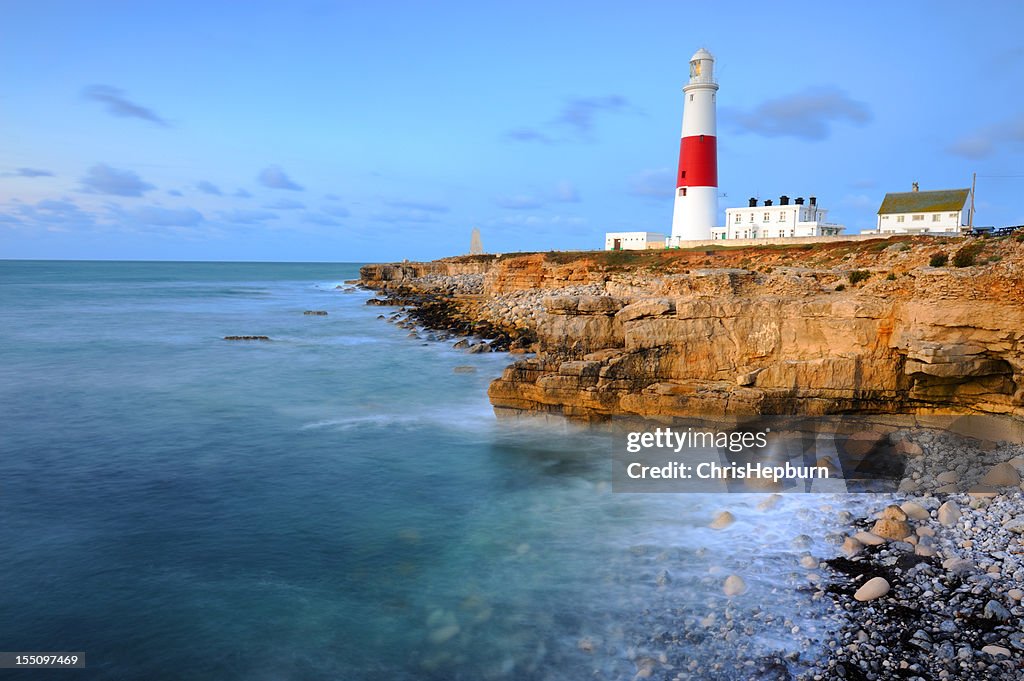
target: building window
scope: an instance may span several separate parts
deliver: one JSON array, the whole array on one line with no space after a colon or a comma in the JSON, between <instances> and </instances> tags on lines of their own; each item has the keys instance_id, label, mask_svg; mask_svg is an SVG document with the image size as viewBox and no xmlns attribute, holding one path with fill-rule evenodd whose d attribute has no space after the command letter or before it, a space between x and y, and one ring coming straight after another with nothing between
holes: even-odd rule
<instances>
[{"instance_id":1,"label":"building window","mask_svg":"<svg viewBox=\"0 0 1024 681\"><path fill-rule=\"evenodd\" d=\"M740 214L737 214L736 213L734 222L737 224L738 224L741 222L741 218Z\"/></svg>"},{"instance_id":2,"label":"building window","mask_svg":"<svg viewBox=\"0 0 1024 681\"><path fill-rule=\"evenodd\" d=\"M888 220L889 218L889 216L888 215L884 215L883 217L882 215L882 220Z\"/></svg>"},{"instance_id":3,"label":"building window","mask_svg":"<svg viewBox=\"0 0 1024 681\"><path fill-rule=\"evenodd\" d=\"M950 213L949 216L951 218L955 218L959 215L956 213Z\"/></svg>"},{"instance_id":4,"label":"building window","mask_svg":"<svg viewBox=\"0 0 1024 681\"><path fill-rule=\"evenodd\" d=\"M933 214L932 219L933 222L939 222L941 217L940 214L936 214Z\"/></svg>"},{"instance_id":5,"label":"building window","mask_svg":"<svg viewBox=\"0 0 1024 681\"><path fill-rule=\"evenodd\" d=\"M755 221L754 214L751 213L750 216L749 222L753 223Z\"/></svg>"},{"instance_id":6,"label":"building window","mask_svg":"<svg viewBox=\"0 0 1024 681\"><path fill-rule=\"evenodd\" d=\"M786 219L786 213L785 211L781 211L780 214L779 221L785 221Z\"/></svg>"},{"instance_id":7,"label":"building window","mask_svg":"<svg viewBox=\"0 0 1024 681\"><path fill-rule=\"evenodd\" d=\"M905 221L905 217L904 215L900 215L898 216L897 217L897 222L901 223Z\"/></svg>"},{"instance_id":8,"label":"building window","mask_svg":"<svg viewBox=\"0 0 1024 681\"><path fill-rule=\"evenodd\" d=\"M913 221L923 221L924 219L924 215L922 214L915 214L917 215L913 215Z\"/></svg>"},{"instance_id":9,"label":"building window","mask_svg":"<svg viewBox=\"0 0 1024 681\"><path fill-rule=\"evenodd\" d=\"M770 213L766 213L768 212L764 213L763 221L766 222L770 221Z\"/></svg>"}]
</instances>

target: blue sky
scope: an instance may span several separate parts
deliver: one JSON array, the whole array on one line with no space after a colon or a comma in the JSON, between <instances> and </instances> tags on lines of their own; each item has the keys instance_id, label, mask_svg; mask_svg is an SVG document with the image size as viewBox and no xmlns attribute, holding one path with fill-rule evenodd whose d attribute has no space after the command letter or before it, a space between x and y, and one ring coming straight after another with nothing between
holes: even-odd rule
<instances>
[{"instance_id":1,"label":"blue sky","mask_svg":"<svg viewBox=\"0 0 1024 681\"><path fill-rule=\"evenodd\" d=\"M840 3L538 2L294 2L5 2L0 17L0 258L47 258L360 261L434 258L468 251L471 229L479 226L488 251L601 248L605 230L669 231L687 60L702 45L714 52L718 77L720 209L745 204L748 197L814 196L849 233L871 227L885 191L966 187L977 171L977 224L1024 224L1024 40L1024 3L905 2L882 5Z\"/></svg>"}]
</instances>

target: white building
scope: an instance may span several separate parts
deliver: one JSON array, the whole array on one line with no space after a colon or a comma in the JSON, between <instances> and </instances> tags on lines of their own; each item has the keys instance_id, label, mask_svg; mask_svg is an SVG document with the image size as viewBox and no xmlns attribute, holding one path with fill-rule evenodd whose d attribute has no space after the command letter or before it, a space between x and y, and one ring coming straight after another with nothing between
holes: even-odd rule
<instances>
[{"instance_id":1,"label":"white building","mask_svg":"<svg viewBox=\"0 0 1024 681\"><path fill-rule=\"evenodd\" d=\"M970 189L961 189L926 191L919 191L917 183L913 183L913 191L898 193L887 193L878 211L876 232L882 234L959 234L966 225L970 224L970 209L968 205Z\"/></svg>"},{"instance_id":2,"label":"white building","mask_svg":"<svg viewBox=\"0 0 1024 681\"><path fill-rule=\"evenodd\" d=\"M807 203L800 196L791 205L789 196L781 196L777 205L773 205L773 200L766 200L759 207L757 199L751 198L746 208L726 208L726 226L712 228L712 239L718 240L832 236L840 234L845 229L843 225L826 222L827 210L817 205L816 197L811 197Z\"/></svg>"},{"instance_id":3,"label":"white building","mask_svg":"<svg viewBox=\"0 0 1024 681\"><path fill-rule=\"evenodd\" d=\"M637 250L660 249L665 247L665 234L650 232L606 232L605 250Z\"/></svg>"}]
</instances>

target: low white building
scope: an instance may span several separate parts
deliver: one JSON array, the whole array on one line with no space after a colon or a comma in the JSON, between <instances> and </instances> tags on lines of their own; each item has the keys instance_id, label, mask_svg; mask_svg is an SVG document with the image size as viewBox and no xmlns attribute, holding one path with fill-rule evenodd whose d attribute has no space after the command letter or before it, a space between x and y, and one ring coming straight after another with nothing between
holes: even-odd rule
<instances>
[{"instance_id":1,"label":"low white building","mask_svg":"<svg viewBox=\"0 0 1024 681\"><path fill-rule=\"evenodd\" d=\"M606 232L605 250L637 250L660 249L665 248L665 234L650 232Z\"/></svg>"},{"instance_id":2,"label":"low white building","mask_svg":"<svg viewBox=\"0 0 1024 681\"><path fill-rule=\"evenodd\" d=\"M811 197L806 204L802 196L791 203L789 196L781 196L777 206L769 199L759 206L756 198L750 198L747 208L726 208L726 226L712 228L712 239L719 240L830 236L838 235L844 231L844 226L826 222L827 210L817 205L816 197Z\"/></svg>"},{"instance_id":3,"label":"low white building","mask_svg":"<svg viewBox=\"0 0 1024 681\"><path fill-rule=\"evenodd\" d=\"M967 203L971 193L969 188L948 190L918 191L918 183L913 183L912 192L887 193L878 211L876 232L882 234L959 234L970 222L970 209Z\"/></svg>"}]
</instances>

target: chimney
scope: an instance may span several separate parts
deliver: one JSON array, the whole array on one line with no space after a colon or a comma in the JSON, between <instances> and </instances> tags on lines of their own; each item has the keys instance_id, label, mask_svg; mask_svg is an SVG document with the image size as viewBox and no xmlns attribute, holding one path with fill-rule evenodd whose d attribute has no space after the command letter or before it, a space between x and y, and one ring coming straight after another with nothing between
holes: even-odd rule
<instances>
[{"instance_id":1,"label":"chimney","mask_svg":"<svg viewBox=\"0 0 1024 681\"><path fill-rule=\"evenodd\" d=\"M809 205L812 206L816 206L816 197L812 196L809 199Z\"/></svg>"},{"instance_id":2,"label":"chimney","mask_svg":"<svg viewBox=\"0 0 1024 681\"><path fill-rule=\"evenodd\" d=\"M768 207L772 206L772 200L768 199L767 198L764 202L764 204L767 208Z\"/></svg>"},{"instance_id":3,"label":"chimney","mask_svg":"<svg viewBox=\"0 0 1024 681\"><path fill-rule=\"evenodd\" d=\"M913 182L912 185L912 192L918 192L919 190L919 183L917 182Z\"/></svg>"},{"instance_id":4,"label":"chimney","mask_svg":"<svg viewBox=\"0 0 1024 681\"><path fill-rule=\"evenodd\" d=\"M749 207L756 207L757 205L757 198L753 197L752 197L750 198L749 199Z\"/></svg>"},{"instance_id":5,"label":"chimney","mask_svg":"<svg viewBox=\"0 0 1024 681\"><path fill-rule=\"evenodd\" d=\"M804 199L803 197L799 197L795 199L795 204L798 205L804 205Z\"/></svg>"},{"instance_id":6,"label":"chimney","mask_svg":"<svg viewBox=\"0 0 1024 681\"><path fill-rule=\"evenodd\" d=\"M784 206L789 205L789 197L785 195L781 195L779 200L779 204L780 206Z\"/></svg>"}]
</instances>

